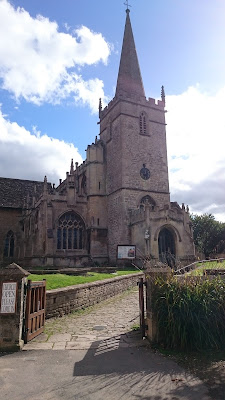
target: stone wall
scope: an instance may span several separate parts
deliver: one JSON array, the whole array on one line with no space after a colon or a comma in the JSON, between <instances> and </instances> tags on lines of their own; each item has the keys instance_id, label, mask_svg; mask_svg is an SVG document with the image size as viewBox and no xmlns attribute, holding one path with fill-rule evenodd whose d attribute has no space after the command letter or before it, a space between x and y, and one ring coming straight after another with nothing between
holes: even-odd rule
<instances>
[{"instance_id":1,"label":"stone wall","mask_svg":"<svg viewBox=\"0 0 225 400\"><path fill-rule=\"evenodd\" d=\"M46 319L54 317L58 317L69 313L76 310L83 309L107 299L123 292L128 289L137 285L139 278L143 276L143 273L136 273L134 274L128 275L91 283L73 286L47 291L46 298Z\"/></svg>"},{"instance_id":2,"label":"stone wall","mask_svg":"<svg viewBox=\"0 0 225 400\"><path fill-rule=\"evenodd\" d=\"M10 263L10 261L17 259L18 251L18 240L17 240L19 235L18 232L18 222L21 217L21 209L17 208L13 209L14 208L6 208L0 207L0 267L5 264L6 265ZM4 251L4 247L6 236L9 231L12 231L14 234L14 256L12 259L8 258L7 259L3 257Z\"/></svg>"},{"instance_id":3,"label":"stone wall","mask_svg":"<svg viewBox=\"0 0 225 400\"><path fill-rule=\"evenodd\" d=\"M23 326L23 312L24 290L25 279L30 274L14 263L13 263L3 269L0 269L0 351L13 351L21 349L23 346L22 330ZM16 288L15 304L13 300L14 298L12 287L6 288L5 298L2 299L2 288L4 283L9 285L11 284L16 285L17 289ZM8 309L4 308L5 304L5 299L8 306L13 305L12 309ZM10 303L9 298L11 301Z\"/></svg>"}]
</instances>

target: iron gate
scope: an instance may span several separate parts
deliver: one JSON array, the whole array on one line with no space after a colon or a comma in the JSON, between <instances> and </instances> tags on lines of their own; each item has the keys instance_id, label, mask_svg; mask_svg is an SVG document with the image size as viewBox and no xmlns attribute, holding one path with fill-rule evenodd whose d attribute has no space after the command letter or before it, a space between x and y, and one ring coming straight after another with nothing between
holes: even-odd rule
<instances>
[{"instance_id":1,"label":"iron gate","mask_svg":"<svg viewBox=\"0 0 225 400\"><path fill-rule=\"evenodd\" d=\"M144 282L143 278L140 278L138 284L137 282L139 289L139 309L140 323L140 327L142 338L146 337L145 336L146 331L145 318L145 310L144 293L144 286L146 286L146 282Z\"/></svg>"},{"instance_id":2,"label":"iron gate","mask_svg":"<svg viewBox=\"0 0 225 400\"><path fill-rule=\"evenodd\" d=\"M46 280L39 282L33 282L28 279L26 298L25 322L24 342L26 343L31 340L38 335L43 332L44 328L45 318L46 292Z\"/></svg>"}]
</instances>

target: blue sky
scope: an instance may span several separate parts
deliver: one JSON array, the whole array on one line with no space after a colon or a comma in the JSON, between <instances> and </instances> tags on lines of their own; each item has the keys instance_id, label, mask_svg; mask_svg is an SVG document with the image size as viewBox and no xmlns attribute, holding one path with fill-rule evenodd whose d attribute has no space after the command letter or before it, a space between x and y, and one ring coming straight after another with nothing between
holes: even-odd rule
<instances>
[{"instance_id":1,"label":"blue sky","mask_svg":"<svg viewBox=\"0 0 225 400\"><path fill-rule=\"evenodd\" d=\"M92 142L99 131L97 110L99 96L103 97L106 104L114 95L125 21L125 5L119 0L108 2L101 0L66 0L62 1L50 0L0 0L0 99L1 107L0 130L0 143L3 150L0 160L0 176L40 180L47 174L49 180L56 183L60 177L64 178L72 157L80 162L84 158L87 145ZM225 133L224 111L225 97L225 5L224 0L204 0L204 7L202 0L156 0L131 0L131 19L146 96L159 98L161 85L165 86L167 101L167 134L171 200L189 204L191 211L199 213L211 212L220 220L225 220L225 159L224 155Z\"/></svg>"}]
</instances>

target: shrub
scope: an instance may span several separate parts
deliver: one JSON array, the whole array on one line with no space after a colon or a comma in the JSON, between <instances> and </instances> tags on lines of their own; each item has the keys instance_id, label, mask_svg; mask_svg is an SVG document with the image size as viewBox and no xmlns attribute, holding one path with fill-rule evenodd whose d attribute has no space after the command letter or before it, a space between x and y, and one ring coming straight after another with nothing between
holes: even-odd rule
<instances>
[{"instance_id":1,"label":"shrub","mask_svg":"<svg viewBox=\"0 0 225 400\"><path fill-rule=\"evenodd\" d=\"M152 307L157 319L158 333L158 342L162 344L165 348L184 350L196 350L224 348L225 342L225 282L219 278L211 280L203 280L200 278L190 278L179 280L173 276L167 279L157 278L152 286Z\"/></svg>"}]
</instances>

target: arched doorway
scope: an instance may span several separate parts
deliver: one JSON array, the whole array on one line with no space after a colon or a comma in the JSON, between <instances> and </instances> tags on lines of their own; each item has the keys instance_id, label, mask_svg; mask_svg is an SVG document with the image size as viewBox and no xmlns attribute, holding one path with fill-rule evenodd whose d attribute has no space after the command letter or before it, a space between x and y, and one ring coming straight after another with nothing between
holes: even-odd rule
<instances>
[{"instance_id":1,"label":"arched doorway","mask_svg":"<svg viewBox=\"0 0 225 400\"><path fill-rule=\"evenodd\" d=\"M159 260L164 263L168 264L171 267L175 266L176 262L175 244L174 235L172 231L167 228L163 228L160 232L159 235L158 240Z\"/></svg>"}]
</instances>

